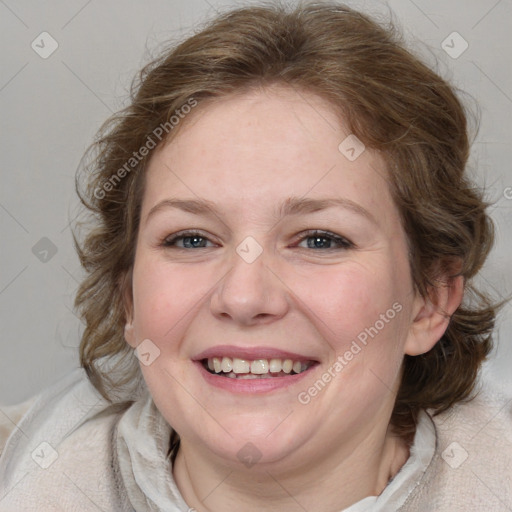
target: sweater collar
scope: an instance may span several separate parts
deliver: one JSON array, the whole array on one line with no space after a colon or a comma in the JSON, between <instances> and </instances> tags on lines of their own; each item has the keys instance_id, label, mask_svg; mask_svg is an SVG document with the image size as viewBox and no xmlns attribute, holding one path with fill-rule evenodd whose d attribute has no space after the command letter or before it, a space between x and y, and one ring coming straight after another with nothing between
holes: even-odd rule
<instances>
[{"instance_id":1,"label":"sweater collar","mask_svg":"<svg viewBox=\"0 0 512 512\"><path fill-rule=\"evenodd\" d=\"M114 449L117 456L117 462L131 505L137 510L180 512L190 510L178 489L172 473L172 464L168 456L169 442L172 430L157 408L148 392L144 399L136 401L123 415L118 424ZM398 509L405 501L409 495L419 483L432 460L436 449L436 430L430 415L424 411L420 411L417 428L407 461L379 496L369 496L347 508L342 512L381 512Z\"/></svg>"}]
</instances>

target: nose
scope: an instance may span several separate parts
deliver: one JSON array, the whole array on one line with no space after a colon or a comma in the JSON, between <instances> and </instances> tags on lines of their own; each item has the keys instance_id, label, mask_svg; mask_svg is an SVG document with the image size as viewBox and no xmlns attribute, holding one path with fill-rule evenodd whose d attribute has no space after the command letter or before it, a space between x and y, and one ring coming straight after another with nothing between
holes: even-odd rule
<instances>
[{"instance_id":1,"label":"nose","mask_svg":"<svg viewBox=\"0 0 512 512\"><path fill-rule=\"evenodd\" d=\"M283 317L289 308L285 286L266 265L265 250L254 262L248 263L236 254L233 258L233 267L218 284L211 296L210 305L212 314L223 321L229 320L245 326L270 323Z\"/></svg>"}]
</instances>

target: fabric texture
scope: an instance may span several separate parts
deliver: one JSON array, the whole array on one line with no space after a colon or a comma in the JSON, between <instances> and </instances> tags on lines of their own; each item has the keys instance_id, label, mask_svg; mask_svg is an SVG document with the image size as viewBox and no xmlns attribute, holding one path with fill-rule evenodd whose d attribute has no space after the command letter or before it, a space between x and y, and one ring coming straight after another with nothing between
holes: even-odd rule
<instances>
[{"instance_id":1,"label":"fabric texture","mask_svg":"<svg viewBox=\"0 0 512 512\"><path fill-rule=\"evenodd\" d=\"M0 457L0 512L39 511L155 511L186 512L190 510L180 494L172 475L172 468L167 453L171 428L158 411L146 389L128 408L111 405L102 398L88 381L82 369L73 372L37 397L11 434ZM366 498L339 512L481 512L512 511L512 398L485 391L470 403L460 404L439 416L433 416L427 411L421 414L410 458L379 496Z\"/></svg>"},{"instance_id":2,"label":"fabric texture","mask_svg":"<svg viewBox=\"0 0 512 512\"><path fill-rule=\"evenodd\" d=\"M9 436L21 419L34 403L35 398L33 397L23 402L8 406L0 406L0 456Z\"/></svg>"}]
</instances>

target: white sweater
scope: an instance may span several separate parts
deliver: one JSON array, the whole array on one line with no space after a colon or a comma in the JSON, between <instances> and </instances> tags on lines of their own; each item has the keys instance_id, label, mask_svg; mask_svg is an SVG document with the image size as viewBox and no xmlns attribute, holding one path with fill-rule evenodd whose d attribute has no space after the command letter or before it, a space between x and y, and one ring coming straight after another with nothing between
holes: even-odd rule
<instances>
[{"instance_id":1,"label":"white sweater","mask_svg":"<svg viewBox=\"0 0 512 512\"><path fill-rule=\"evenodd\" d=\"M4 438L10 424L11 433L0 458L0 512L41 511L154 511L185 512L189 511L172 477L172 467L166 455L171 430L146 391L125 412L111 406L99 396L87 379L83 370L76 370L37 397L16 428L4 415ZM461 404L443 414L432 417L427 411L421 415L410 458L379 497L367 497L342 512L512 512L512 399L487 391L469 403ZM7 413L15 421L12 408Z\"/></svg>"}]
</instances>

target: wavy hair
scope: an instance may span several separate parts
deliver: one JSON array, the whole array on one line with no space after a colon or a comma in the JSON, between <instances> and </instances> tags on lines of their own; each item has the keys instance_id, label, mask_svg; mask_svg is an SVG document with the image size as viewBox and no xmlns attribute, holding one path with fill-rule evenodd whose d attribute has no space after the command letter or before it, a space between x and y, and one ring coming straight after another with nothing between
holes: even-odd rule
<instances>
[{"instance_id":1,"label":"wavy hair","mask_svg":"<svg viewBox=\"0 0 512 512\"><path fill-rule=\"evenodd\" d=\"M110 401L121 400L118 390L142 379L139 364L123 336L126 317L125 298L129 295L146 166L152 152L141 158L141 150L162 126L168 126L190 100L199 103L254 88L283 83L299 91L309 91L327 100L364 144L382 154L389 170L389 187L398 208L409 245L411 275L416 289L427 298L441 275L464 277L464 300L452 316L445 334L429 352L416 356L404 356L402 380L390 422L398 434L408 438L414 432L419 409L432 409L436 414L471 396L481 363L490 352L497 307L488 296L475 288L471 281L482 266L492 246L494 234L483 193L470 182L465 171L470 147L466 112L453 87L409 51L394 26L381 24L341 4L321 2L303 4L290 8L275 4L236 9L220 15L192 36L168 49L144 67L132 84L130 105L106 121L85 156L92 158L77 176L77 189L83 204L93 217L82 241L74 237L80 260L87 274L77 292L76 305L86 325L80 345L80 360L92 384ZM164 144L181 128L179 123L161 140Z\"/></svg>"}]
</instances>

